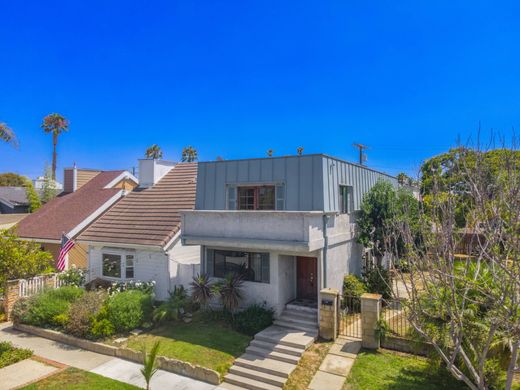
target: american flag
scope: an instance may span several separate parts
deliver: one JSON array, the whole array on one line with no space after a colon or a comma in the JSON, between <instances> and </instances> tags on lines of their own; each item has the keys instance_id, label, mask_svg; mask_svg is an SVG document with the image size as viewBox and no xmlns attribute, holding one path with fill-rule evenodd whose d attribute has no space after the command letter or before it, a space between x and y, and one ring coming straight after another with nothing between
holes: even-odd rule
<instances>
[{"instance_id":1,"label":"american flag","mask_svg":"<svg viewBox=\"0 0 520 390\"><path fill-rule=\"evenodd\" d=\"M58 259L57 267L59 271L63 271L65 268L65 261L67 253L72 249L75 244L75 242L67 237L64 233L62 236L61 247Z\"/></svg>"}]
</instances>

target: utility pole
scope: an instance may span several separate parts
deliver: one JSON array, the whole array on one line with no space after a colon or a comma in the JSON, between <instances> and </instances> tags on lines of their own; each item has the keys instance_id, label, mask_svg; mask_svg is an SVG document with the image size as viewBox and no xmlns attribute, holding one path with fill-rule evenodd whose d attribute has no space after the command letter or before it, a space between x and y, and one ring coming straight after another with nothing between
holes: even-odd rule
<instances>
[{"instance_id":1,"label":"utility pole","mask_svg":"<svg viewBox=\"0 0 520 390\"><path fill-rule=\"evenodd\" d=\"M364 165L364 161L366 160L366 156L363 151L368 149L368 146L358 143L353 143L353 147L359 149L359 163L360 165Z\"/></svg>"}]
</instances>

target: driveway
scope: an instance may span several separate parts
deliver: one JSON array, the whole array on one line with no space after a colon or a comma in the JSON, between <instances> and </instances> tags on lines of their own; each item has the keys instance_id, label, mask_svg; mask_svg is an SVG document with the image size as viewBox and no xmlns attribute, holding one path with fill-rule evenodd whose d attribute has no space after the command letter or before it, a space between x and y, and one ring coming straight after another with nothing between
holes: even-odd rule
<instances>
[{"instance_id":1,"label":"driveway","mask_svg":"<svg viewBox=\"0 0 520 390\"><path fill-rule=\"evenodd\" d=\"M114 379L141 387L145 387L145 383L140 372L141 365L121 359L100 354L21 332L14 330L11 323L1 323L0 328L0 341L9 341L18 347L31 349L35 355L69 366L92 372ZM200 381L165 371L159 370L153 378L151 383L154 388L184 390L213 390L216 386Z\"/></svg>"}]
</instances>

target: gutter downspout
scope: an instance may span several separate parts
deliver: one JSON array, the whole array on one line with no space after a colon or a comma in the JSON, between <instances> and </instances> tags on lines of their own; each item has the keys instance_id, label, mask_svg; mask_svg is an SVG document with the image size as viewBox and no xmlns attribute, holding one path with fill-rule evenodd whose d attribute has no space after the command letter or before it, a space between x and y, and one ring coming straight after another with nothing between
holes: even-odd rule
<instances>
[{"instance_id":1,"label":"gutter downspout","mask_svg":"<svg viewBox=\"0 0 520 390\"><path fill-rule=\"evenodd\" d=\"M323 237L324 241L323 256L323 288L327 288L327 258L328 244L328 240L327 225L329 220L329 216L325 214L323 216Z\"/></svg>"}]
</instances>

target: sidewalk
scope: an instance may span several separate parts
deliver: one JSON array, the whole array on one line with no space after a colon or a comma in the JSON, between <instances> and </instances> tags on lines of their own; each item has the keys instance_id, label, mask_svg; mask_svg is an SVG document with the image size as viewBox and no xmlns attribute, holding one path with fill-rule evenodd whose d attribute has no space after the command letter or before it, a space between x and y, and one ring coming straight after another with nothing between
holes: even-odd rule
<instances>
[{"instance_id":1,"label":"sidewalk","mask_svg":"<svg viewBox=\"0 0 520 390\"><path fill-rule=\"evenodd\" d=\"M88 371L137 386L144 387L144 381L140 372L141 365L124 360L84 350L14 330L11 323L1 323L0 328L0 341L11 341L15 346L33 350L35 355L69 366ZM152 380L152 385L159 389L194 390L213 390L216 386L200 381L165 371L159 370ZM14 380L14 371L21 380L28 380L18 383L27 383L36 379L33 370L12 371L8 371ZM24 363L32 365L34 363ZM42 374L40 377L46 376Z\"/></svg>"},{"instance_id":2,"label":"sidewalk","mask_svg":"<svg viewBox=\"0 0 520 390\"><path fill-rule=\"evenodd\" d=\"M324 389L331 390L341 390L348 376L359 351L361 347L361 340L353 338L345 337L340 336L335 342L329 351L312 380L308 388L311 390L320 390Z\"/></svg>"}]
</instances>

